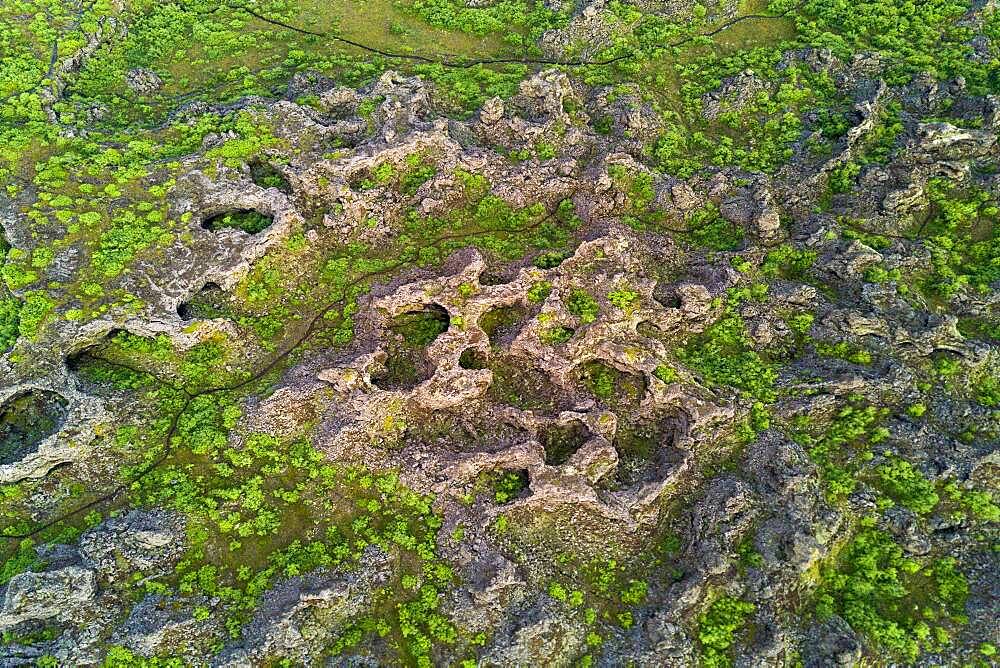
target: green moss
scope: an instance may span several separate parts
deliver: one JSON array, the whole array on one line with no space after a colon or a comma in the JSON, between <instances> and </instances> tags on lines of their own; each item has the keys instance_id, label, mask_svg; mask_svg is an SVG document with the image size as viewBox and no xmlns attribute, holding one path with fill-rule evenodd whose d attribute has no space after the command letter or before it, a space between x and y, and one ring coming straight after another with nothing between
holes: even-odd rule
<instances>
[{"instance_id":1,"label":"green moss","mask_svg":"<svg viewBox=\"0 0 1000 668\"><path fill-rule=\"evenodd\" d=\"M21 306L20 301L14 298L5 296L0 296L0 354L10 349L16 341L20 332L20 314Z\"/></svg>"},{"instance_id":2,"label":"green moss","mask_svg":"<svg viewBox=\"0 0 1000 668\"><path fill-rule=\"evenodd\" d=\"M540 337L543 342L549 345L559 345L565 343L571 339L574 334L575 330L565 326L559 325L557 326L550 326L542 329L540 333Z\"/></svg>"},{"instance_id":3,"label":"green moss","mask_svg":"<svg viewBox=\"0 0 1000 668\"><path fill-rule=\"evenodd\" d=\"M697 618L697 636L699 644L699 655L702 665L712 668L721 668L733 665L730 650L736 641L736 634L746 628L748 618L756 609L752 603L728 596L721 596L713 601Z\"/></svg>"},{"instance_id":4,"label":"green moss","mask_svg":"<svg viewBox=\"0 0 1000 668\"><path fill-rule=\"evenodd\" d=\"M742 228L721 217L717 207L713 204L709 204L689 215L686 223L687 231L684 236L695 245L718 251L730 251L738 249L742 245L744 238L744 232Z\"/></svg>"},{"instance_id":5,"label":"green moss","mask_svg":"<svg viewBox=\"0 0 1000 668\"><path fill-rule=\"evenodd\" d=\"M25 294L24 301L19 313L18 329L20 336L32 339L37 336L46 320L56 305L56 302L43 291L32 291Z\"/></svg>"},{"instance_id":6,"label":"green moss","mask_svg":"<svg viewBox=\"0 0 1000 668\"><path fill-rule=\"evenodd\" d=\"M868 365L872 363L873 358L870 352L845 341L830 342L826 341L815 341L814 346L818 355L840 359L861 365Z\"/></svg>"},{"instance_id":7,"label":"green moss","mask_svg":"<svg viewBox=\"0 0 1000 668\"><path fill-rule=\"evenodd\" d=\"M440 308L428 308L421 310L408 312L395 317L391 324L391 329L400 336L407 345L419 347L425 347L434 341L437 337L448 329L450 321L447 311Z\"/></svg>"},{"instance_id":8,"label":"green moss","mask_svg":"<svg viewBox=\"0 0 1000 668\"><path fill-rule=\"evenodd\" d=\"M134 653L121 645L114 645L108 648L101 668L181 668L186 664L181 658L163 657L147 657Z\"/></svg>"},{"instance_id":9,"label":"green moss","mask_svg":"<svg viewBox=\"0 0 1000 668\"><path fill-rule=\"evenodd\" d=\"M586 324L594 322L597 318L600 308L599 304L593 296L585 290L576 288L571 291L566 301L566 306L570 313L579 318L582 324Z\"/></svg>"},{"instance_id":10,"label":"green moss","mask_svg":"<svg viewBox=\"0 0 1000 668\"><path fill-rule=\"evenodd\" d=\"M546 374L517 359L497 357L490 362L489 367L493 373L493 381L490 385L488 393L491 398L502 403L523 409L550 412L555 411L560 404L558 388L554 386Z\"/></svg>"},{"instance_id":11,"label":"green moss","mask_svg":"<svg viewBox=\"0 0 1000 668\"><path fill-rule=\"evenodd\" d=\"M793 280L801 280L816 261L817 255L815 251L799 249L790 244L783 244L776 249L769 251L761 267L761 271L765 276L770 278L781 277Z\"/></svg>"},{"instance_id":12,"label":"green moss","mask_svg":"<svg viewBox=\"0 0 1000 668\"><path fill-rule=\"evenodd\" d=\"M836 564L823 569L821 584L817 601L817 611L820 617L837 613L880 650L901 661L914 662L923 649L936 650L940 644L937 638L948 638L947 628L952 624L948 615L961 613L968 595L968 587L953 558L935 559L930 567L922 569L919 563L904 558L902 550L886 532L872 528L873 521L866 521L862 528L842 550ZM930 624L937 624L934 635Z\"/></svg>"},{"instance_id":13,"label":"green moss","mask_svg":"<svg viewBox=\"0 0 1000 668\"><path fill-rule=\"evenodd\" d=\"M607 296L610 303L628 315L638 306L640 299L639 293L626 287L620 287L610 292Z\"/></svg>"},{"instance_id":14,"label":"green moss","mask_svg":"<svg viewBox=\"0 0 1000 668\"><path fill-rule=\"evenodd\" d=\"M656 367L654 371L654 376L666 384L670 384L676 382L678 378L677 371L669 365L661 364Z\"/></svg>"},{"instance_id":15,"label":"green moss","mask_svg":"<svg viewBox=\"0 0 1000 668\"><path fill-rule=\"evenodd\" d=\"M495 476L492 483L493 495L494 501L499 504L504 504L512 502L515 499L527 488L529 480L526 472L522 471L504 471Z\"/></svg>"},{"instance_id":16,"label":"green moss","mask_svg":"<svg viewBox=\"0 0 1000 668\"><path fill-rule=\"evenodd\" d=\"M487 335L491 343L495 345L503 338L514 334L528 317L528 312L524 307L516 306L499 307L486 312L480 317L479 325Z\"/></svg>"},{"instance_id":17,"label":"green moss","mask_svg":"<svg viewBox=\"0 0 1000 668\"><path fill-rule=\"evenodd\" d=\"M14 576L24 572L39 569L45 564L39 557L35 549L35 543L30 539L25 539L18 543L15 552L4 561L3 565L0 569L0 585L6 584Z\"/></svg>"},{"instance_id":18,"label":"green moss","mask_svg":"<svg viewBox=\"0 0 1000 668\"><path fill-rule=\"evenodd\" d=\"M711 386L725 385L736 388L757 399L768 402L773 401L776 395L774 387L777 377L777 371L761 354L752 349L745 323L738 310L739 303L745 298L755 298L747 291L731 293L722 316L701 334L695 337L677 351L678 359L701 376Z\"/></svg>"},{"instance_id":19,"label":"green moss","mask_svg":"<svg viewBox=\"0 0 1000 668\"><path fill-rule=\"evenodd\" d=\"M603 405L618 410L624 410L637 407L644 397L646 390L646 380L641 376L624 372L600 361L595 360L586 363L581 367L580 374L584 385L599 401Z\"/></svg>"},{"instance_id":20,"label":"green moss","mask_svg":"<svg viewBox=\"0 0 1000 668\"><path fill-rule=\"evenodd\" d=\"M272 224L273 218L252 210L232 211L205 221L205 227L214 231L227 228L238 229L251 234L256 234L264 230Z\"/></svg>"},{"instance_id":21,"label":"green moss","mask_svg":"<svg viewBox=\"0 0 1000 668\"><path fill-rule=\"evenodd\" d=\"M544 302L548 297L552 289L551 283L547 281L539 281L532 284L526 295L528 300L532 303L538 304Z\"/></svg>"},{"instance_id":22,"label":"green moss","mask_svg":"<svg viewBox=\"0 0 1000 668\"><path fill-rule=\"evenodd\" d=\"M935 179L928 183L927 191L930 204L929 220L921 226L921 238L931 252L932 272L922 284L923 290L949 300L966 287L985 294L1000 277L1000 208L988 192L977 188L961 190L955 185L942 179Z\"/></svg>"},{"instance_id":23,"label":"green moss","mask_svg":"<svg viewBox=\"0 0 1000 668\"><path fill-rule=\"evenodd\" d=\"M939 499L933 484L929 481L907 461L899 458L890 458L886 463L879 466L875 469L875 474L881 488L895 501L903 505L918 514L926 514L930 512L937 506Z\"/></svg>"},{"instance_id":24,"label":"green moss","mask_svg":"<svg viewBox=\"0 0 1000 668\"><path fill-rule=\"evenodd\" d=\"M540 438L545 453L544 460L547 465L557 466L563 464L587 441L590 435L590 431L578 421L574 421L564 424L558 424L548 427L541 431Z\"/></svg>"},{"instance_id":25,"label":"green moss","mask_svg":"<svg viewBox=\"0 0 1000 668\"><path fill-rule=\"evenodd\" d=\"M819 467L822 481L828 498L833 501L842 500L854 490L857 483L856 476L864 464L872 458L872 446L884 441L889 435L887 430L880 425L888 414L888 410L864 404L859 399L855 399L839 408L831 420L822 427L812 425L809 416L802 416L793 421L791 435L794 440L803 446L810 457Z\"/></svg>"}]
</instances>

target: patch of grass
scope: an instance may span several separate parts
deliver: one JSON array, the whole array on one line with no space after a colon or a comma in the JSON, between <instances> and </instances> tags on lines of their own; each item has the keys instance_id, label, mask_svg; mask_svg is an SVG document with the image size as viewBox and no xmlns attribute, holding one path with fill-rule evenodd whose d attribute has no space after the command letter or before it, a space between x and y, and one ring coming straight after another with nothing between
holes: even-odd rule
<instances>
[{"instance_id":1,"label":"patch of grass","mask_svg":"<svg viewBox=\"0 0 1000 668\"><path fill-rule=\"evenodd\" d=\"M864 464L873 458L871 447L882 442L889 436L889 431L880 424L888 415L888 409L864 404L860 398L853 398L850 402L840 408L829 422L821 426L813 425L809 416L800 416L793 420L790 436L802 446L820 469L821 480L831 501L840 501L855 490L857 483L856 476Z\"/></svg>"},{"instance_id":2,"label":"patch of grass","mask_svg":"<svg viewBox=\"0 0 1000 668\"><path fill-rule=\"evenodd\" d=\"M908 462L900 458L892 457L885 463L875 468L875 475L879 485L892 499L918 514L926 514L930 512L937 506L939 499L933 484Z\"/></svg>"},{"instance_id":3,"label":"patch of grass","mask_svg":"<svg viewBox=\"0 0 1000 668\"><path fill-rule=\"evenodd\" d=\"M742 228L721 217L717 207L713 204L709 204L689 215L686 222L687 232L683 235L694 245L718 251L730 251L737 250L743 243L745 234Z\"/></svg>"}]
</instances>

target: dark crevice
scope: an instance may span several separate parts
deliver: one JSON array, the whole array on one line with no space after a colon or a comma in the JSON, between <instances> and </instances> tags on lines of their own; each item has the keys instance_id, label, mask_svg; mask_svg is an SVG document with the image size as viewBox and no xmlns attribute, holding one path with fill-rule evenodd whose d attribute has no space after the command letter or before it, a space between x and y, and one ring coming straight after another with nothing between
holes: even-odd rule
<instances>
[{"instance_id":1,"label":"dark crevice","mask_svg":"<svg viewBox=\"0 0 1000 668\"><path fill-rule=\"evenodd\" d=\"M560 387L555 384L544 371L532 367L530 361L511 357L498 357L491 360L489 367L493 373L493 379L488 390L488 395L493 401L546 415L555 415L572 407L572 398Z\"/></svg>"},{"instance_id":2,"label":"dark crevice","mask_svg":"<svg viewBox=\"0 0 1000 668\"><path fill-rule=\"evenodd\" d=\"M40 443L60 429L66 417L67 400L57 393L43 390L28 390L7 400L0 411L0 464L10 464L16 462L37 451Z\"/></svg>"},{"instance_id":3,"label":"dark crevice","mask_svg":"<svg viewBox=\"0 0 1000 668\"><path fill-rule=\"evenodd\" d=\"M203 229L215 232L229 228L238 229L250 234L257 234L271 225L274 220L273 216L263 214L253 209L235 209L206 218L201 225Z\"/></svg>"},{"instance_id":4,"label":"dark crevice","mask_svg":"<svg viewBox=\"0 0 1000 668\"><path fill-rule=\"evenodd\" d=\"M198 293L189 300L178 305L177 310L178 316L184 321L189 321L197 319L211 319L224 315L224 308L225 294L220 286L213 282L207 282Z\"/></svg>"},{"instance_id":5,"label":"dark crevice","mask_svg":"<svg viewBox=\"0 0 1000 668\"><path fill-rule=\"evenodd\" d=\"M493 309L483 314L478 321L479 326L487 335L492 346L496 347L506 343L510 343L518 334L527 320L530 316L529 310L519 305L512 305Z\"/></svg>"},{"instance_id":6,"label":"dark crevice","mask_svg":"<svg viewBox=\"0 0 1000 668\"><path fill-rule=\"evenodd\" d=\"M389 390L408 390L431 377L436 366L426 353L426 348L450 327L450 317L448 311L438 304L428 304L394 317L389 324L385 345L387 356L379 370L372 374L372 382L379 388Z\"/></svg>"},{"instance_id":7,"label":"dark crevice","mask_svg":"<svg viewBox=\"0 0 1000 668\"><path fill-rule=\"evenodd\" d=\"M486 368L488 363L487 356L481 351L475 348L467 348L462 353L459 360L459 366L464 369L471 370L480 370Z\"/></svg>"},{"instance_id":8,"label":"dark crevice","mask_svg":"<svg viewBox=\"0 0 1000 668\"><path fill-rule=\"evenodd\" d=\"M676 447L677 441L687 428L686 420L684 414L669 414L658 419L640 421L636 423L621 425L613 441L619 460L613 480L615 486L622 488L649 481L662 479L677 465L684 460L685 452Z\"/></svg>"},{"instance_id":9,"label":"dark crevice","mask_svg":"<svg viewBox=\"0 0 1000 668\"><path fill-rule=\"evenodd\" d=\"M590 437L590 431L580 420L573 420L564 424L554 424L541 429L539 436L545 452L544 463L554 466L566 463L587 441Z\"/></svg>"},{"instance_id":10,"label":"dark crevice","mask_svg":"<svg viewBox=\"0 0 1000 668\"><path fill-rule=\"evenodd\" d=\"M647 392L647 382L644 375L625 372L599 360L594 360L578 366L577 373L582 388L594 397L601 406L616 411L632 411L637 410Z\"/></svg>"},{"instance_id":11,"label":"dark crevice","mask_svg":"<svg viewBox=\"0 0 1000 668\"><path fill-rule=\"evenodd\" d=\"M292 190L290 184L281 172L270 164L259 162L250 163L250 174L252 182L262 188L275 188L286 195L291 194Z\"/></svg>"}]
</instances>

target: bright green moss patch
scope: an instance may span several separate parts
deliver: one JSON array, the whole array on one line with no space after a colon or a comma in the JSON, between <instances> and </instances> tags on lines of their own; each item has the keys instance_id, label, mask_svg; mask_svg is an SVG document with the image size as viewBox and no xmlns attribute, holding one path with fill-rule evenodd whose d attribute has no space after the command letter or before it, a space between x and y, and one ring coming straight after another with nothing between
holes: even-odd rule
<instances>
[{"instance_id":1,"label":"bright green moss patch","mask_svg":"<svg viewBox=\"0 0 1000 668\"><path fill-rule=\"evenodd\" d=\"M696 336L677 351L678 359L701 376L711 386L725 385L736 388L762 401L773 401L776 395L774 387L777 377L777 370L761 354L754 350L743 319L738 310L738 304L745 298L763 299L766 294L766 285L755 291L748 289L730 294L722 316L701 334Z\"/></svg>"},{"instance_id":2,"label":"bright green moss patch","mask_svg":"<svg viewBox=\"0 0 1000 668\"><path fill-rule=\"evenodd\" d=\"M20 326L20 314L21 306L20 301L12 297L4 296L0 296L0 354L10 349L14 344L19 336Z\"/></svg>"},{"instance_id":3,"label":"bright green moss patch","mask_svg":"<svg viewBox=\"0 0 1000 668\"><path fill-rule=\"evenodd\" d=\"M913 662L923 650L935 651L949 642L949 629L962 620L962 614L969 587L954 558L947 557L933 560L927 565L904 557L902 550L887 533L873 528L870 521L864 523L861 529L840 553L836 563L823 569L817 604L817 613L822 617L838 613L857 631L863 634L877 648L904 662Z\"/></svg>"},{"instance_id":4,"label":"bright green moss patch","mask_svg":"<svg viewBox=\"0 0 1000 668\"><path fill-rule=\"evenodd\" d=\"M1000 207L987 191L976 189L963 191L945 180L936 179L929 182L927 191L930 203L929 219L921 228L921 237L931 252L933 271L922 284L924 291L948 300L966 287L985 294L1000 277Z\"/></svg>"},{"instance_id":5,"label":"bright green moss patch","mask_svg":"<svg viewBox=\"0 0 1000 668\"><path fill-rule=\"evenodd\" d=\"M890 458L886 463L876 467L875 474L879 485L893 500L919 514L928 514L938 505L939 497L935 490L935 486L907 461L899 458Z\"/></svg>"},{"instance_id":6,"label":"bright green moss patch","mask_svg":"<svg viewBox=\"0 0 1000 668\"><path fill-rule=\"evenodd\" d=\"M599 304L593 296L585 290L577 288L572 290L565 302L568 311L579 319L581 323L586 324L594 322L597 318L600 308Z\"/></svg>"},{"instance_id":7,"label":"bright green moss patch","mask_svg":"<svg viewBox=\"0 0 1000 668\"><path fill-rule=\"evenodd\" d=\"M699 644L699 653L702 664L709 668L724 668L732 665L731 649L737 640L737 634L746 628L750 616L755 610L755 604L729 596L723 596L716 599L698 617L697 636Z\"/></svg>"},{"instance_id":8,"label":"bright green moss patch","mask_svg":"<svg viewBox=\"0 0 1000 668\"><path fill-rule=\"evenodd\" d=\"M865 404L858 398L840 408L830 421L816 424L807 416L800 416L793 420L791 435L794 440L804 447L807 453L820 469L821 478L828 498L833 501L842 500L855 489L857 482L856 477L862 466L872 458L872 446L885 440L890 432L880 425L888 414L888 410Z\"/></svg>"},{"instance_id":9,"label":"bright green moss patch","mask_svg":"<svg viewBox=\"0 0 1000 668\"><path fill-rule=\"evenodd\" d=\"M430 651L429 638L454 642L453 633L437 611L437 588L451 582L451 571L437 560L435 537L441 521L431 510L430 499L404 488L394 473L377 474L358 468L333 466L305 439L282 440L262 434L250 434L238 448L227 448L226 432L234 425L224 414L232 404L205 397L204 405L194 406L182 421L177 437L186 446L137 484L132 493L134 502L172 507L189 515L191 548L171 579L147 583L147 592L216 596L223 602L226 625L236 638L242 623L247 620L260 595L279 577L291 577L322 567L345 568L355 563L369 545L392 554L410 555L400 563L399 579L415 568L415 575L424 574L429 589L409 590L404 582L388 607L380 609L397 652L418 661ZM365 621L358 621L363 637L368 631ZM419 605L422 614L414 615L413 605Z\"/></svg>"},{"instance_id":10,"label":"bright green moss patch","mask_svg":"<svg viewBox=\"0 0 1000 668\"><path fill-rule=\"evenodd\" d=\"M528 487L529 479L526 471L521 471L510 470L506 471L498 472L493 476L492 484L493 496L494 501L499 504L506 504L511 502L515 499Z\"/></svg>"},{"instance_id":11,"label":"bright green moss patch","mask_svg":"<svg viewBox=\"0 0 1000 668\"><path fill-rule=\"evenodd\" d=\"M861 365L868 365L872 363L873 359L872 355L869 351L854 345L847 341L843 341L832 342L819 340L814 342L814 346L818 355L828 357L839 359Z\"/></svg>"},{"instance_id":12,"label":"bright green moss patch","mask_svg":"<svg viewBox=\"0 0 1000 668\"><path fill-rule=\"evenodd\" d=\"M781 277L792 280L802 280L816 261L817 255L815 251L801 250L790 244L784 244L768 252L761 267L762 274L769 278Z\"/></svg>"},{"instance_id":13,"label":"bright green moss patch","mask_svg":"<svg viewBox=\"0 0 1000 668\"><path fill-rule=\"evenodd\" d=\"M906 84L915 72L929 71L940 80L960 75L964 76L974 90L982 90L989 82L989 67L970 58L970 28L956 25L957 20L970 8L966 0L933 0L917 3L886 3L875 0L847 3L830 0L807 0L796 15L796 25L804 42L812 44L824 44L839 57L849 59L856 52L875 50L886 56L888 66L885 75L891 84ZM789 8L796 4L791 0L775 0L770 5L773 10Z\"/></svg>"},{"instance_id":14,"label":"bright green moss patch","mask_svg":"<svg viewBox=\"0 0 1000 668\"><path fill-rule=\"evenodd\" d=\"M44 562L39 558L35 548L35 543L30 539L24 539L17 544L16 551L4 561L2 567L0 567L0 585L6 584L14 576L24 572L33 570L44 565Z\"/></svg>"},{"instance_id":15,"label":"bright green moss patch","mask_svg":"<svg viewBox=\"0 0 1000 668\"><path fill-rule=\"evenodd\" d=\"M43 325L56 305L56 302L43 291L31 291L26 293L19 313L18 330L20 335L30 339L36 338Z\"/></svg>"}]
</instances>

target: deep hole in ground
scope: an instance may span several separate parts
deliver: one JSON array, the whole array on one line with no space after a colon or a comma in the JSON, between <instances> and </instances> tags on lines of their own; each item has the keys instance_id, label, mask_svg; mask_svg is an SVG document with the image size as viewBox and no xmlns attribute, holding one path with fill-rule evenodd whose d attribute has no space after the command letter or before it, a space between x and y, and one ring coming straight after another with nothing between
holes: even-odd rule
<instances>
[{"instance_id":1,"label":"deep hole in ground","mask_svg":"<svg viewBox=\"0 0 1000 668\"><path fill-rule=\"evenodd\" d=\"M0 409L0 464L12 464L37 451L40 443L59 430L66 417L67 400L55 392L43 390L28 390L7 400Z\"/></svg>"},{"instance_id":2,"label":"deep hole in ground","mask_svg":"<svg viewBox=\"0 0 1000 668\"><path fill-rule=\"evenodd\" d=\"M471 370L480 370L486 368L488 364L487 356L481 351L471 347L464 350L461 355L459 361L459 366L464 369Z\"/></svg>"},{"instance_id":3,"label":"deep hole in ground","mask_svg":"<svg viewBox=\"0 0 1000 668\"><path fill-rule=\"evenodd\" d=\"M213 282L208 282L189 300L178 305L177 312L182 321L189 321L197 319L209 319L224 316L225 294L220 286Z\"/></svg>"},{"instance_id":4,"label":"deep hole in ground","mask_svg":"<svg viewBox=\"0 0 1000 668\"><path fill-rule=\"evenodd\" d=\"M427 355L425 348L450 327L450 317L446 309L437 304L427 304L418 308L401 314L393 318L389 324L386 340L387 357L383 364L383 368L372 375L372 382L380 388L390 390L400 390L411 389L432 376L436 364Z\"/></svg>"},{"instance_id":5,"label":"deep hole in ground","mask_svg":"<svg viewBox=\"0 0 1000 668\"><path fill-rule=\"evenodd\" d=\"M647 383L644 375L624 372L597 359L580 365L577 370L579 381L584 390L592 394L600 405L613 411L635 411L639 406L646 393Z\"/></svg>"},{"instance_id":6,"label":"deep hole in ground","mask_svg":"<svg viewBox=\"0 0 1000 668\"><path fill-rule=\"evenodd\" d=\"M291 186L287 180L280 171L273 166L269 164L261 162L255 162L250 165L250 173L253 183L263 188L269 188L273 187L286 194L291 194Z\"/></svg>"},{"instance_id":7,"label":"deep hole in ground","mask_svg":"<svg viewBox=\"0 0 1000 668\"><path fill-rule=\"evenodd\" d=\"M684 414L672 413L653 419L647 419L620 425L613 441L619 460L617 469L611 482L618 489L666 477L672 469L684 459L685 455L684 451L676 447L676 443L686 429L686 420Z\"/></svg>"},{"instance_id":8,"label":"deep hole in ground","mask_svg":"<svg viewBox=\"0 0 1000 668\"><path fill-rule=\"evenodd\" d=\"M489 367L493 372L493 379L486 395L495 402L548 415L554 415L573 406L572 398L561 388L551 381L547 373L531 366L530 361L512 357L497 357L490 361Z\"/></svg>"},{"instance_id":9,"label":"deep hole in ground","mask_svg":"<svg viewBox=\"0 0 1000 668\"><path fill-rule=\"evenodd\" d=\"M492 346L496 346L510 342L516 337L531 314L528 309L520 305L510 305L496 308L486 312L480 318L478 323L480 327L487 335Z\"/></svg>"},{"instance_id":10,"label":"deep hole in ground","mask_svg":"<svg viewBox=\"0 0 1000 668\"><path fill-rule=\"evenodd\" d=\"M236 209L208 217L202 223L202 228L215 232L229 228L239 229L250 234L257 234L271 225L274 220L273 216L263 214L253 209Z\"/></svg>"},{"instance_id":11,"label":"deep hole in ground","mask_svg":"<svg viewBox=\"0 0 1000 668\"><path fill-rule=\"evenodd\" d=\"M563 464L569 460L590 437L590 432L584 424L578 420L573 420L563 424L553 424L540 429L539 437L545 452L544 460L547 465L557 466Z\"/></svg>"}]
</instances>

